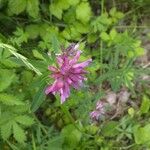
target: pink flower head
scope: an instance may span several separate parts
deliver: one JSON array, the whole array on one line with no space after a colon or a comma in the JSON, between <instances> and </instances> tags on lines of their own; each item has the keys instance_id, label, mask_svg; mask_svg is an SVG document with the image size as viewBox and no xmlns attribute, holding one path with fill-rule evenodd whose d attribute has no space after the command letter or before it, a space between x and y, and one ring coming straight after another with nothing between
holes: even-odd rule
<instances>
[{"instance_id":1,"label":"pink flower head","mask_svg":"<svg viewBox=\"0 0 150 150\"><path fill-rule=\"evenodd\" d=\"M87 72L83 69L86 67L90 64L92 60L90 59L89 59L86 61L79 63L77 63L81 53L81 51L77 49L79 45L72 44L72 45L67 48L61 55L57 56L57 59L58 67L50 66L48 68L52 73L51 77L55 79L54 83L46 88L45 93L47 94L51 93L56 94L54 93L59 93L61 97L61 103L65 102L65 100L69 97L70 93L70 87L72 87L76 89L80 89L79 88L82 84L83 80L86 80L85 75Z\"/></svg>"},{"instance_id":2,"label":"pink flower head","mask_svg":"<svg viewBox=\"0 0 150 150\"><path fill-rule=\"evenodd\" d=\"M99 111L95 110L90 113L90 117L94 120L99 120L99 118L101 114Z\"/></svg>"},{"instance_id":3,"label":"pink flower head","mask_svg":"<svg viewBox=\"0 0 150 150\"><path fill-rule=\"evenodd\" d=\"M96 109L90 113L90 117L94 120L99 120L100 116L104 115L105 113L105 103L99 100L96 104Z\"/></svg>"}]
</instances>

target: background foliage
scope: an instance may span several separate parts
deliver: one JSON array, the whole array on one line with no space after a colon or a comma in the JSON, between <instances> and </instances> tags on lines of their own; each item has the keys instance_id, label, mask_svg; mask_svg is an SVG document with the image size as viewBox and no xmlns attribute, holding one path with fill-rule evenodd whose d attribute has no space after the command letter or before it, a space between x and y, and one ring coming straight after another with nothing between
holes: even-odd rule
<instances>
[{"instance_id":1,"label":"background foliage","mask_svg":"<svg viewBox=\"0 0 150 150\"><path fill-rule=\"evenodd\" d=\"M115 0L111 1L107 0L45 0L0 0L0 134L0 149L27 150L60 150L62 149L67 150L75 149L79 150L94 149L108 150L117 149L150 149L150 124L149 117L150 113L149 84L148 52L144 48L144 43L150 39L148 17L150 4L149 0ZM79 43L83 54L81 61L91 57L93 61L91 65L88 69L89 75L84 87L79 91L72 90L70 98L61 106L59 96L49 95L45 97L44 90L48 83L52 83L51 79L48 77L49 73L47 69L48 65L55 64L55 55L61 52L61 46L67 47L72 42ZM125 100L126 95L117 96L117 102L110 107L116 107L117 115L114 111L107 115L104 119L94 122L90 119L89 114L94 108L96 103L99 99L106 99L109 90L119 95L124 88L130 93L130 98ZM141 62L142 58L147 56L147 59ZM124 111L118 113L119 107ZM143 39L141 35L146 31Z\"/></svg>"}]
</instances>

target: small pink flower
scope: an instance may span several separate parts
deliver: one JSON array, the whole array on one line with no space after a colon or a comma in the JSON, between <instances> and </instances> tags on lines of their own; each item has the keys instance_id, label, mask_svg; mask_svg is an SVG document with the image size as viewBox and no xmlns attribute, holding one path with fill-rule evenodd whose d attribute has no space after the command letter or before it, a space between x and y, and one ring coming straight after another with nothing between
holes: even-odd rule
<instances>
[{"instance_id":1,"label":"small pink flower","mask_svg":"<svg viewBox=\"0 0 150 150\"><path fill-rule=\"evenodd\" d=\"M96 120L96 121L100 119L99 118L103 115L104 115L106 110L105 109L105 103L99 100L96 104L96 109L90 113L90 115L91 119Z\"/></svg>"},{"instance_id":2,"label":"small pink flower","mask_svg":"<svg viewBox=\"0 0 150 150\"><path fill-rule=\"evenodd\" d=\"M90 59L89 59L86 61L79 63L77 63L80 56L81 52L82 51L78 50L78 45L72 45L65 50L61 55L57 56L57 59L58 67L50 66L48 68L52 73L51 77L55 79L54 83L46 88L45 93L47 94L52 93L54 94L58 92L60 94L61 98L61 103L62 103L69 97L70 93L70 87L72 87L76 89L79 89L80 86L82 86L83 81L86 80L85 75L88 72L83 69L86 67L90 64L92 60Z\"/></svg>"},{"instance_id":3,"label":"small pink flower","mask_svg":"<svg viewBox=\"0 0 150 150\"><path fill-rule=\"evenodd\" d=\"M90 113L90 117L94 120L99 120L99 118L101 114L99 111L95 110Z\"/></svg>"}]
</instances>

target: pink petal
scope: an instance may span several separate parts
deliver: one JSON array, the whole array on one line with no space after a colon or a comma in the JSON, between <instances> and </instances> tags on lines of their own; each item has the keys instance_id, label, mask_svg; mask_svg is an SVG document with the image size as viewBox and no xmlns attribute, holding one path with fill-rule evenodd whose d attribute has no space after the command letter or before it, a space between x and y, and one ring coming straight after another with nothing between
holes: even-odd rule
<instances>
[{"instance_id":1,"label":"pink petal","mask_svg":"<svg viewBox=\"0 0 150 150\"><path fill-rule=\"evenodd\" d=\"M53 84L53 85L47 87L45 91L46 94L48 94L52 92L59 91L59 89L61 89L63 87L64 83L62 81L56 80L55 81Z\"/></svg>"},{"instance_id":2,"label":"pink petal","mask_svg":"<svg viewBox=\"0 0 150 150\"><path fill-rule=\"evenodd\" d=\"M61 104L65 102L66 98L68 98L70 94L70 91L69 86L66 82L63 87L63 89L62 87L60 91L61 95Z\"/></svg>"},{"instance_id":3,"label":"pink petal","mask_svg":"<svg viewBox=\"0 0 150 150\"><path fill-rule=\"evenodd\" d=\"M52 66L48 66L48 70L52 71L53 72L58 72L58 69L56 67Z\"/></svg>"},{"instance_id":4,"label":"pink petal","mask_svg":"<svg viewBox=\"0 0 150 150\"><path fill-rule=\"evenodd\" d=\"M70 71L71 73L76 74L86 74L88 72L82 69L84 68L78 67L76 68L71 68Z\"/></svg>"},{"instance_id":5,"label":"pink petal","mask_svg":"<svg viewBox=\"0 0 150 150\"><path fill-rule=\"evenodd\" d=\"M62 56L59 56L56 58L59 65L60 67L63 63L63 61Z\"/></svg>"},{"instance_id":6,"label":"pink petal","mask_svg":"<svg viewBox=\"0 0 150 150\"><path fill-rule=\"evenodd\" d=\"M72 60L70 60L69 64L71 65L75 64L78 60L80 56L81 52L81 51L78 50L76 54Z\"/></svg>"},{"instance_id":7,"label":"pink petal","mask_svg":"<svg viewBox=\"0 0 150 150\"><path fill-rule=\"evenodd\" d=\"M75 89L79 89L80 87L78 83L79 82L72 82L72 84L71 84Z\"/></svg>"},{"instance_id":8,"label":"pink petal","mask_svg":"<svg viewBox=\"0 0 150 150\"><path fill-rule=\"evenodd\" d=\"M92 59L90 59L88 60L83 62L73 65L73 69L74 68L80 67L83 68L89 65L92 61Z\"/></svg>"}]
</instances>

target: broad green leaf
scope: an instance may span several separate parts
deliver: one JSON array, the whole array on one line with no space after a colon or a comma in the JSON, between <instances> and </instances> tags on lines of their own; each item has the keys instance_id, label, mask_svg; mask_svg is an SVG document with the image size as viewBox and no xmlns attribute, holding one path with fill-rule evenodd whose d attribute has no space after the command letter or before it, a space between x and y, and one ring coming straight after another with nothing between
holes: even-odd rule
<instances>
[{"instance_id":1,"label":"broad green leaf","mask_svg":"<svg viewBox=\"0 0 150 150\"><path fill-rule=\"evenodd\" d=\"M75 22L76 21L75 14L75 8L73 7L69 9L68 8L67 12L65 12L63 16L63 21L64 19L65 23L70 24Z\"/></svg>"},{"instance_id":2,"label":"broad green leaf","mask_svg":"<svg viewBox=\"0 0 150 150\"><path fill-rule=\"evenodd\" d=\"M84 24L77 22L75 23L74 24L74 25L76 29L79 33L84 34L89 32L89 28L88 24Z\"/></svg>"},{"instance_id":3,"label":"broad green leaf","mask_svg":"<svg viewBox=\"0 0 150 150\"><path fill-rule=\"evenodd\" d=\"M37 18L39 14L39 0L27 0L27 11L29 15L30 16L34 18Z\"/></svg>"},{"instance_id":4,"label":"broad green leaf","mask_svg":"<svg viewBox=\"0 0 150 150\"><path fill-rule=\"evenodd\" d=\"M75 6L76 5L81 1L79 0L67 0L67 2L71 5Z\"/></svg>"},{"instance_id":5,"label":"broad green leaf","mask_svg":"<svg viewBox=\"0 0 150 150\"><path fill-rule=\"evenodd\" d=\"M20 143L24 143L26 139L25 131L15 122L13 122L13 135L16 140Z\"/></svg>"},{"instance_id":6,"label":"broad green leaf","mask_svg":"<svg viewBox=\"0 0 150 150\"><path fill-rule=\"evenodd\" d=\"M136 144L142 144L147 145L145 144L150 144L150 133L149 135L150 131L150 124L147 124L147 125L143 127L139 127L138 125L134 127L134 136Z\"/></svg>"},{"instance_id":7,"label":"broad green leaf","mask_svg":"<svg viewBox=\"0 0 150 150\"><path fill-rule=\"evenodd\" d=\"M63 11L60 7L59 9L59 6L54 3L55 4L51 4L49 7L50 13L52 13L52 15L53 15L59 19L62 19L62 15Z\"/></svg>"},{"instance_id":8,"label":"broad green leaf","mask_svg":"<svg viewBox=\"0 0 150 150\"><path fill-rule=\"evenodd\" d=\"M24 105L24 103L23 102L18 100L18 98L12 95L4 93L0 93L0 102L1 102L6 105Z\"/></svg>"},{"instance_id":9,"label":"broad green leaf","mask_svg":"<svg viewBox=\"0 0 150 150\"><path fill-rule=\"evenodd\" d=\"M141 114L143 114L148 113L148 112L150 108L150 98L149 100L148 96L144 95L142 99L142 103L140 109Z\"/></svg>"},{"instance_id":10,"label":"broad green leaf","mask_svg":"<svg viewBox=\"0 0 150 150\"><path fill-rule=\"evenodd\" d=\"M27 1L25 0L9 0L8 5L8 11L10 15L16 14L17 16L19 14L25 10Z\"/></svg>"},{"instance_id":11,"label":"broad green leaf","mask_svg":"<svg viewBox=\"0 0 150 150\"><path fill-rule=\"evenodd\" d=\"M114 16L116 12L116 7L114 7L110 9L109 14L112 16Z\"/></svg>"},{"instance_id":12,"label":"broad green leaf","mask_svg":"<svg viewBox=\"0 0 150 150\"><path fill-rule=\"evenodd\" d=\"M110 32L110 36L111 40L114 40L117 34L117 31L114 29L113 28Z\"/></svg>"},{"instance_id":13,"label":"broad green leaf","mask_svg":"<svg viewBox=\"0 0 150 150\"><path fill-rule=\"evenodd\" d=\"M15 119L15 121L26 126L31 126L34 122L33 118L30 117L26 115L19 115L21 116L17 116Z\"/></svg>"},{"instance_id":14,"label":"broad green leaf","mask_svg":"<svg viewBox=\"0 0 150 150\"><path fill-rule=\"evenodd\" d=\"M82 22L83 23L87 23L90 19L92 15L91 7L90 6L88 2L82 2L77 6L76 11L76 18Z\"/></svg>"},{"instance_id":15,"label":"broad green leaf","mask_svg":"<svg viewBox=\"0 0 150 150\"><path fill-rule=\"evenodd\" d=\"M0 127L1 131L1 135L4 140L8 139L12 133L12 122L10 121Z\"/></svg>"},{"instance_id":16,"label":"broad green leaf","mask_svg":"<svg viewBox=\"0 0 150 150\"><path fill-rule=\"evenodd\" d=\"M145 54L145 52L144 48L140 47L139 47L135 49L136 56L140 56Z\"/></svg>"},{"instance_id":17,"label":"broad green leaf","mask_svg":"<svg viewBox=\"0 0 150 150\"><path fill-rule=\"evenodd\" d=\"M106 41L110 40L109 36L106 32L102 32L100 35L100 36L102 39L102 40Z\"/></svg>"},{"instance_id":18,"label":"broad green leaf","mask_svg":"<svg viewBox=\"0 0 150 150\"><path fill-rule=\"evenodd\" d=\"M15 74L11 71L13 70L4 69L0 69L0 92L8 88L11 84L15 78Z\"/></svg>"},{"instance_id":19,"label":"broad green leaf","mask_svg":"<svg viewBox=\"0 0 150 150\"><path fill-rule=\"evenodd\" d=\"M71 124L64 127L66 128L63 128L61 134L64 138L67 148L70 147L74 149L79 142L82 136L81 132L74 127L75 126Z\"/></svg>"},{"instance_id":20,"label":"broad green leaf","mask_svg":"<svg viewBox=\"0 0 150 150\"><path fill-rule=\"evenodd\" d=\"M65 39L70 40L71 38L70 32L69 28L66 28L66 30L65 28L61 34Z\"/></svg>"},{"instance_id":21,"label":"broad green leaf","mask_svg":"<svg viewBox=\"0 0 150 150\"><path fill-rule=\"evenodd\" d=\"M97 37L95 34L88 34L88 40L87 38L88 43L94 43L96 41Z\"/></svg>"},{"instance_id":22,"label":"broad green leaf","mask_svg":"<svg viewBox=\"0 0 150 150\"><path fill-rule=\"evenodd\" d=\"M81 35L76 29L74 26L71 26L70 29L71 38L74 40L80 40L81 36Z\"/></svg>"}]
</instances>

